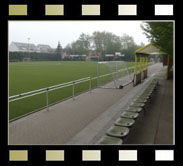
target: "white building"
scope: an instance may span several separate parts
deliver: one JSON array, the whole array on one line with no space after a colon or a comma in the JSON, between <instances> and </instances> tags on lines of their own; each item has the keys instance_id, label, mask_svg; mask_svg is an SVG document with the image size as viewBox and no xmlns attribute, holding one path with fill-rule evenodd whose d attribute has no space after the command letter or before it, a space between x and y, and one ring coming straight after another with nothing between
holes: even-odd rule
<instances>
[{"instance_id":1,"label":"white building","mask_svg":"<svg viewBox=\"0 0 183 166\"><path fill-rule=\"evenodd\" d=\"M12 52L32 52L47 53L51 53L55 52L55 49L52 48L48 45L42 44L38 44L37 46L33 44L29 43L30 44L26 43L16 42L12 42L9 47L9 51Z\"/></svg>"},{"instance_id":2,"label":"white building","mask_svg":"<svg viewBox=\"0 0 183 166\"><path fill-rule=\"evenodd\" d=\"M9 47L9 51L12 52L37 52L37 47L33 44L24 43L16 42L12 42Z\"/></svg>"},{"instance_id":3,"label":"white building","mask_svg":"<svg viewBox=\"0 0 183 166\"><path fill-rule=\"evenodd\" d=\"M43 53L51 52L52 49L49 45L39 44L37 46L37 51Z\"/></svg>"}]
</instances>

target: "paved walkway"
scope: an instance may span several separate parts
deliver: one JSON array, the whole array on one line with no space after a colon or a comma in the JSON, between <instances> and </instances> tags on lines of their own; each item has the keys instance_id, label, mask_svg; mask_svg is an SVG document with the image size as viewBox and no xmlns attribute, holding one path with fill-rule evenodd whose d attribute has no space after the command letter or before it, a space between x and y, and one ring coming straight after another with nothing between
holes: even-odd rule
<instances>
[{"instance_id":1,"label":"paved walkway","mask_svg":"<svg viewBox=\"0 0 183 166\"><path fill-rule=\"evenodd\" d=\"M91 130L92 137L88 134L84 136L83 142L77 142L77 137L85 130L100 118L105 113L105 117L102 121L102 123L95 123L98 124L97 129L102 129L103 133L105 131L104 129L109 123L113 119L120 113L118 109L113 109L115 108L123 106L123 107L127 106L130 101L134 96L135 93L139 93L143 88L146 82L137 86L134 89L131 83L122 90L116 89L94 89L91 94L88 92L80 95L76 97L74 101L70 99L50 107L50 111L44 110L38 112L17 120L9 124L9 144L12 145L26 144L27 145L35 145L39 144L41 145L68 144L69 142L72 144L93 144L97 139L97 132L100 130ZM154 73L159 72L162 67L161 63L149 67L149 73L150 75ZM113 107L112 111L108 110ZM161 128L161 125L158 127Z\"/></svg>"}]
</instances>

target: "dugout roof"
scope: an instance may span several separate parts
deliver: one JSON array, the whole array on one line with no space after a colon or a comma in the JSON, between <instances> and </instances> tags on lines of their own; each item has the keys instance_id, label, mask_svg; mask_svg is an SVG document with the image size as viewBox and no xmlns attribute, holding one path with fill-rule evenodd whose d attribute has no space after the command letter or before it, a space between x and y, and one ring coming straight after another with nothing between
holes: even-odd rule
<instances>
[{"instance_id":1,"label":"dugout roof","mask_svg":"<svg viewBox=\"0 0 183 166\"><path fill-rule=\"evenodd\" d=\"M138 49L139 50L136 50L135 54L138 56L147 56L155 54L163 54L165 53L161 52L161 50L156 46L151 43L147 45Z\"/></svg>"}]
</instances>

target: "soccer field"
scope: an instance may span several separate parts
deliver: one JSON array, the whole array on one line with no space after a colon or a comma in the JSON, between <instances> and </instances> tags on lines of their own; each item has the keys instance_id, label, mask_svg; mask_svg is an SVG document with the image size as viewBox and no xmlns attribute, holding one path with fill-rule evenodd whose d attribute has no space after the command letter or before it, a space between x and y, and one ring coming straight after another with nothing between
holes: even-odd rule
<instances>
[{"instance_id":1,"label":"soccer field","mask_svg":"<svg viewBox=\"0 0 183 166\"><path fill-rule=\"evenodd\" d=\"M13 62L9 63L9 97L14 95L52 86L63 83L79 79L86 77L92 77L92 78L97 76L97 62L75 61L70 62L64 61L58 61L54 62ZM45 93L15 101L10 102L9 107L9 119L13 119L20 116L46 106L46 93ZM51 104L64 99L72 96L72 86L64 88L59 89L49 92L49 104ZM75 86L75 93L77 94L82 92L88 90L89 86L89 82L84 82ZM100 75L109 73L109 69L104 65L100 65ZM101 80L103 84L112 80L112 76L108 76ZM97 85L97 80L92 80L92 88L95 88ZM129 62L125 64L131 66L134 64ZM119 69L125 67L119 65ZM116 69L114 67L113 71Z\"/></svg>"}]
</instances>

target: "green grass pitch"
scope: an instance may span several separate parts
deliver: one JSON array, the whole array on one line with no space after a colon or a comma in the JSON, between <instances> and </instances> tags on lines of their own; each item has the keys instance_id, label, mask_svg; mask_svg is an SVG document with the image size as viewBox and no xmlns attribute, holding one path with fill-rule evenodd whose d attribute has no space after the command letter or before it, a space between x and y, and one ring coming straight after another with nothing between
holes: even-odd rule
<instances>
[{"instance_id":1,"label":"green grass pitch","mask_svg":"<svg viewBox=\"0 0 183 166\"><path fill-rule=\"evenodd\" d=\"M31 91L67 82L75 80L86 77L92 77L92 78L97 76L97 62L73 61L58 61L54 62L9 62L9 97L14 95ZM14 101L9 103L9 119L13 119L23 115L46 106L46 93L37 95L16 101ZM63 88L52 91L49 92L49 104L51 104L64 99L72 96L72 86ZM80 93L89 89L89 81L84 83L78 84L75 87L75 94ZM100 75L104 74L109 73L109 68L106 67L106 65L100 65ZM103 78L101 83L105 83L112 80L111 76ZM92 80L92 88L95 88L97 85L97 80ZM125 64L129 65L127 66L131 66L134 64L130 62ZM119 65L119 69L125 66ZM115 70L115 67L112 68Z\"/></svg>"}]
</instances>

